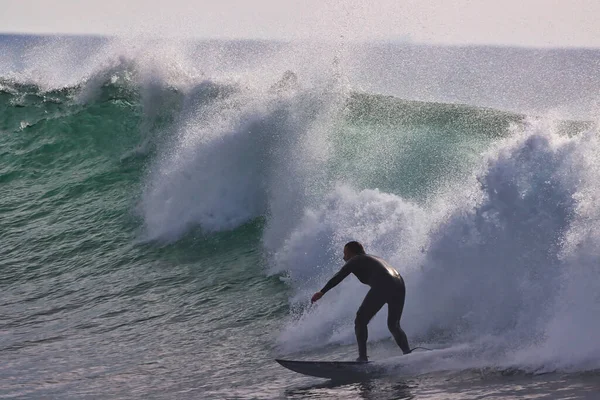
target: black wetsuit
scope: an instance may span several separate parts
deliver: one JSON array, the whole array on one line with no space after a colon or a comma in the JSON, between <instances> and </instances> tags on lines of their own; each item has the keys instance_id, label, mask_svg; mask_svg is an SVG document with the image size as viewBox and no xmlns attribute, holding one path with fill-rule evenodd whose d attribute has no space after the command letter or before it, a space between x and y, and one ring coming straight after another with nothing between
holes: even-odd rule
<instances>
[{"instance_id":1,"label":"black wetsuit","mask_svg":"<svg viewBox=\"0 0 600 400\"><path fill-rule=\"evenodd\" d=\"M357 339L360 359L367 360L367 353L366 346L368 335L367 325L372 318L381 308L384 304L388 303L388 312L387 325L396 342L405 355L410 353L407 337L399 324L405 301L405 284L399 273L382 259L369 255L363 254L352 257L333 278L328 281L320 292L325 293L337 285L352 272L362 282L371 287L357 312L355 323L355 331Z\"/></svg>"}]
</instances>

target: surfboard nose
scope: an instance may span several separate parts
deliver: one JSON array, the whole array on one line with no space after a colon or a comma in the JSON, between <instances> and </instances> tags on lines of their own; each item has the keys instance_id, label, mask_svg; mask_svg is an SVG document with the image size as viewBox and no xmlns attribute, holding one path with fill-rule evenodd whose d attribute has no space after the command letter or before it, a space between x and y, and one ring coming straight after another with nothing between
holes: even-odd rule
<instances>
[{"instance_id":1,"label":"surfboard nose","mask_svg":"<svg viewBox=\"0 0 600 400\"><path fill-rule=\"evenodd\" d=\"M284 367L298 373L311 376L334 380L347 380L364 379L370 377L373 373L377 372L377 368L373 368L373 364L368 362L344 361L305 361L277 359L274 360Z\"/></svg>"}]
</instances>

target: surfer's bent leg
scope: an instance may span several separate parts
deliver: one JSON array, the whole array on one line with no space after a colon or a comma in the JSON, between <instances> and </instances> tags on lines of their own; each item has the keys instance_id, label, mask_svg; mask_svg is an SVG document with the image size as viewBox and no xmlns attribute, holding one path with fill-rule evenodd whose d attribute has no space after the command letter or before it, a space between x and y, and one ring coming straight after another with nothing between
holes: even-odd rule
<instances>
[{"instance_id":1,"label":"surfer's bent leg","mask_svg":"<svg viewBox=\"0 0 600 400\"><path fill-rule=\"evenodd\" d=\"M387 322L388 328L392 334L396 342L405 355L411 352L408 342L407 336L400 326L400 321L404 307L405 297L405 289L403 283L400 288L394 294L388 302L388 317Z\"/></svg>"},{"instance_id":2,"label":"surfer's bent leg","mask_svg":"<svg viewBox=\"0 0 600 400\"><path fill-rule=\"evenodd\" d=\"M367 346L368 332L367 325L373 317L381 308L385 304L385 300L381 295L376 293L372 288L367 294L357 312L355 322L355 332L357 340L359 353L359 359L367 361Z\"/></svg>"}]
</instances>

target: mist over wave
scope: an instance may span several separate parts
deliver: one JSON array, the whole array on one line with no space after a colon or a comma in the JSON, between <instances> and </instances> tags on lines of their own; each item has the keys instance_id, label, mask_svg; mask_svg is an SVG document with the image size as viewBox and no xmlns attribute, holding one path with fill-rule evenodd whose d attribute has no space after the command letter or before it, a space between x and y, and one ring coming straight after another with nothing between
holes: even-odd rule
<instances>
[{"instance_id":1,"label":"mist over wave","mask_svg":"<svg viewBox=\"0 0 600 400\"><path fill-rule=\"evenodd\" d=\"M596 72L599 58L597 50L573 49L542 49L479 47L446 47L388 43L377 44L310 42L306 43L254 41L203 41L130 38L3 36L0 45L2 77L37 85L46 90L78 85L84 81L93 81L122 64L134 64L141 75L152 75L171 84L198 83L200 77L215 80L243 81L252 85L272 84L284 71L291 70L301 76L304 82L318 83L329 74L333 62L355 90L382 93L406 99L432 102L459 103L504 109L516 112L543 114L551 110L563 118L591 118L597 113L600 81Z\"/></svg>"}]
</instances>

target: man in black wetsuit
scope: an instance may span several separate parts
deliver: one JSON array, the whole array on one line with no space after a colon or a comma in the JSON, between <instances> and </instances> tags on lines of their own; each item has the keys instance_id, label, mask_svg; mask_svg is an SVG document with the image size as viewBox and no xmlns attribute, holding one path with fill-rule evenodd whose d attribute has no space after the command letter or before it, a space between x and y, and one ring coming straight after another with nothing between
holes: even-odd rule
<instances>
[{"instance_id":1,"label":"man in black wetsuit","mask_svg":"<svg viewBox=\"0 0 600 400\"><path fill-rule=\"evenodd\" d=\"M355 332L358 344L359 357L356 361L367 362L367 344L368 332L367 325L374 315L381 309L384 304L388 303L388 312L387 325L396 342L405 355L411 352L405 332L401 329L399 324L405 301L405 284L399 273L382 259L365 253L363 246L359 242L353 241L344 245L344 258L345 264L337 274L318 292L313 295L311 301L316 302L329 290L333 288L352 272L361 282L371 287L358 310L355 321Z\"/></svg>"}]
</instances>

